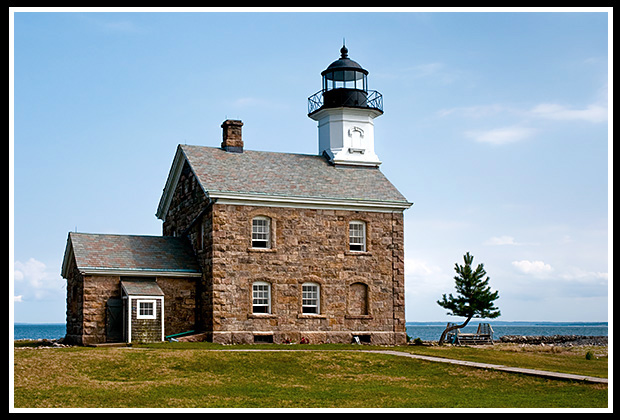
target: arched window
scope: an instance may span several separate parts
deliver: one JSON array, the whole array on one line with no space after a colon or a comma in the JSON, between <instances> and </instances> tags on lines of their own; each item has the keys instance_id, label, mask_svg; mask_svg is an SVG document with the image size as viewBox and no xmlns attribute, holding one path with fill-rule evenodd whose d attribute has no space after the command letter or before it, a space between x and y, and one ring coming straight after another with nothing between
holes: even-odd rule
<instances>
[{"instance_id":1,"label":"arched window","mask_svg":"<svg viewBox=\"0 0 620 420\"><path fill-rule=\"evenodd\" d=\"M263 216L259 216L252 219L252 248L271 248L271 218Z\"/></svg>"},{"instance_id":2,"label":"arched window","mask_svg":"<svg viewBox=\"0 0 620 420\"><path fill-rule=\"evenodd\" d=\"M302 313L307 314L320 314L320 285L316 283L302 283Z\"/></svg>"},{"instance_id":3,"label":"arched window","mask_svg":"<svg viewBox=\"0 0 620 420\"><path fill-rule=\"evenodd\" d=\"M271 314L271 287L270 283L262 281L257 281L252 284L252 313L257 314L261 313L264 314Z\"/></svg>"},{"instance_id":4,"label":"arched window","mask_svg":"<svg viewBox=\"0 0 620 420\"><path fill-rule=\"evenodd\" d=\"M366 223L362 221L350 221L349 224L349 251L366 251Z\"/></svg>"},{"instance_id":5,"label":"arched window","mask_svg":"<svg viewBox=\"0 0 620 420\"><path fill-rule=\"evenodd\" d=\"M348 304L348 311L349 315L357 316L362 315L369 315L368 292L368 287L366 284L359 282L350 285L349 289Z\"/></svg>"}]
</instances>

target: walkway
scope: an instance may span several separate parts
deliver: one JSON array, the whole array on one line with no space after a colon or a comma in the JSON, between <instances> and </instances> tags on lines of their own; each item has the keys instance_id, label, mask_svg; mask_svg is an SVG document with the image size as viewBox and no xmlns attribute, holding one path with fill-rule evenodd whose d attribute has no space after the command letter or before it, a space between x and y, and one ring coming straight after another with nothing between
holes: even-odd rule
<instances>
[{"instance_id":1,"label":"walkway","mask_svg":"<svg viewBox=\"0 0 620 420\"><path fill-rule=\"evenodd\" d=\"M581 381L604 384L608 384L608 378L604 378L555 372L531 369L511 367L502 365L491 364L474 362L437 357L420 355L413 354L405 352L386 350L358 350L363 352L387 354L435 362L446 363L479 368L496 370L513 373L517 373L553 379Z\"/></svg>"},{"instance_id":2,"label":"walkway","mask_svg":"<svg viewBox=\"0 0 620 420\"><path fill-rule=\"evenodd\" d=\"M597 377L564 373L523 368L512 367L501 365L475 362L438 357L419 355L401 351L385 350L316 350L319 351L348 351L372 353L385 354L434 362L446 363L484 369L489 369L513 373L517 373L551 379L562 380L569 380L586 382L604 384L608 385L608 378ZM213 351L237 351L241 352L246 351L252 352L269 351L301 351L305 352L314 350L282 349L225 349L221 350L210 350Z\"/></svg>"}]
</instances>

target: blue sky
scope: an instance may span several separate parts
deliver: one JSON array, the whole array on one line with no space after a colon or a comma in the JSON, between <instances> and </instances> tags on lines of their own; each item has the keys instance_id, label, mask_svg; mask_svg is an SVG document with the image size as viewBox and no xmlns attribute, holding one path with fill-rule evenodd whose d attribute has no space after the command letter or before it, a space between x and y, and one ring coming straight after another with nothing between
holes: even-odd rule
<instances>
[{"instance_id":1,"label":"blue sky","mask_svg":"<svg viewBox=\"0 0 620 420\"><path fill-rule=\"evenodd\" d=\"M382 162L381 169L413 205L405 215L406 320L411 321L453 320L435 303L442 293L454 292L454 266L468 250L487 270L492 288L500 291L501 320L546 321L606 321L611 310L610 291L611 198L610 189L609 52L608 8L582 12L547 12L421 12L415 9L350 12L214 12L208 9L197 12L38 12L13 9L13 117L9 183L11 206L10 296L15 322L65 322L65 280L59 275L68 231L161 235L161 222L154 215L178 143L220 146L222 121L228 118L244 120L243 135L247 149L317 154L317 124L307 117L307 98L321 88L320 72L338 58L344 37L350 57L369 71L369 88L382 92L385 114L375 120L375 149Z\"/></svg>"}]
</instances>

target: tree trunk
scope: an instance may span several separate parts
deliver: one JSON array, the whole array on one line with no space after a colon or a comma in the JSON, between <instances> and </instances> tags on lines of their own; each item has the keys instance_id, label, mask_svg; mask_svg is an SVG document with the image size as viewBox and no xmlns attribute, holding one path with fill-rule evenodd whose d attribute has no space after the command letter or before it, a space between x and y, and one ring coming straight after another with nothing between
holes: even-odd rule
<instances>
[{"instance_id":1,"label":"tree trunk","mask_svg":"<svg viewBox=\"0 0 620 420\"><path fill-rule=\"evenodd\" d=\"M452 326L445 329L442 334L438 343L440 345L442 345L448 332L452 331L453 330L463 328L467 325L472 318L472 316L469 316L463 324L459 325Z\"/></svg>"}]
</instances>

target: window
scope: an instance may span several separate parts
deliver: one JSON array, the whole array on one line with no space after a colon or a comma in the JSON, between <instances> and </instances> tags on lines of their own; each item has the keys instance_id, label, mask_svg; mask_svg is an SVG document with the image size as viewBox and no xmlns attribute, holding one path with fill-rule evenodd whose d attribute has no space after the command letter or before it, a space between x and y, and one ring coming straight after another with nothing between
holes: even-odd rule
<instances>
[{"instance_id":1,"label":"window","mask_svg":"<svg viewBox=\"0 0 620 420\"><path fill-rule=\"evenodd\" d=\"M137 300L137 319L156 319L156 300Z\"/></svg>"},{"instance_id":2,"label":"window","mask_svg":"<svg viewBox=\"0 0 620 420\"><path fill-rule=\"evenodd\" d=\"M366 224L361 221L351 221L349 224L349 251L366 251Z\"/></svg>"},{"instance_id":3,"label":"window","mask_svg":"<svg viewBox=\"0 0 620 420\"><path fill-rule=\"evenodd\" d=\"M259 313L270 314L271 312L271 301L270 284L266 282L255 282L252 286L252 303L253 307L252 312L255 314L261 314Z\"/></svg>"},{"instance_id":4,"label":"window","mask_svg":"<svg viewBox=\"0 0 620 420\"><path fill-rule=\"evenodd\" d=\"M320 314L320 302L319 285L315 283L304 283L302 286L302 313L307 314Z\"/></svg>"},{"instance_id":5,"label":"window","mask_svg":"<svg viewBox=\"0 0 620 420\"><path fill-rule=\"evenodd\" d=\"M257 217L252 220L252 248L271 248L270 239L270 219L266 217L260 216L262 217Z\"/></svg>"}]
</instances>

